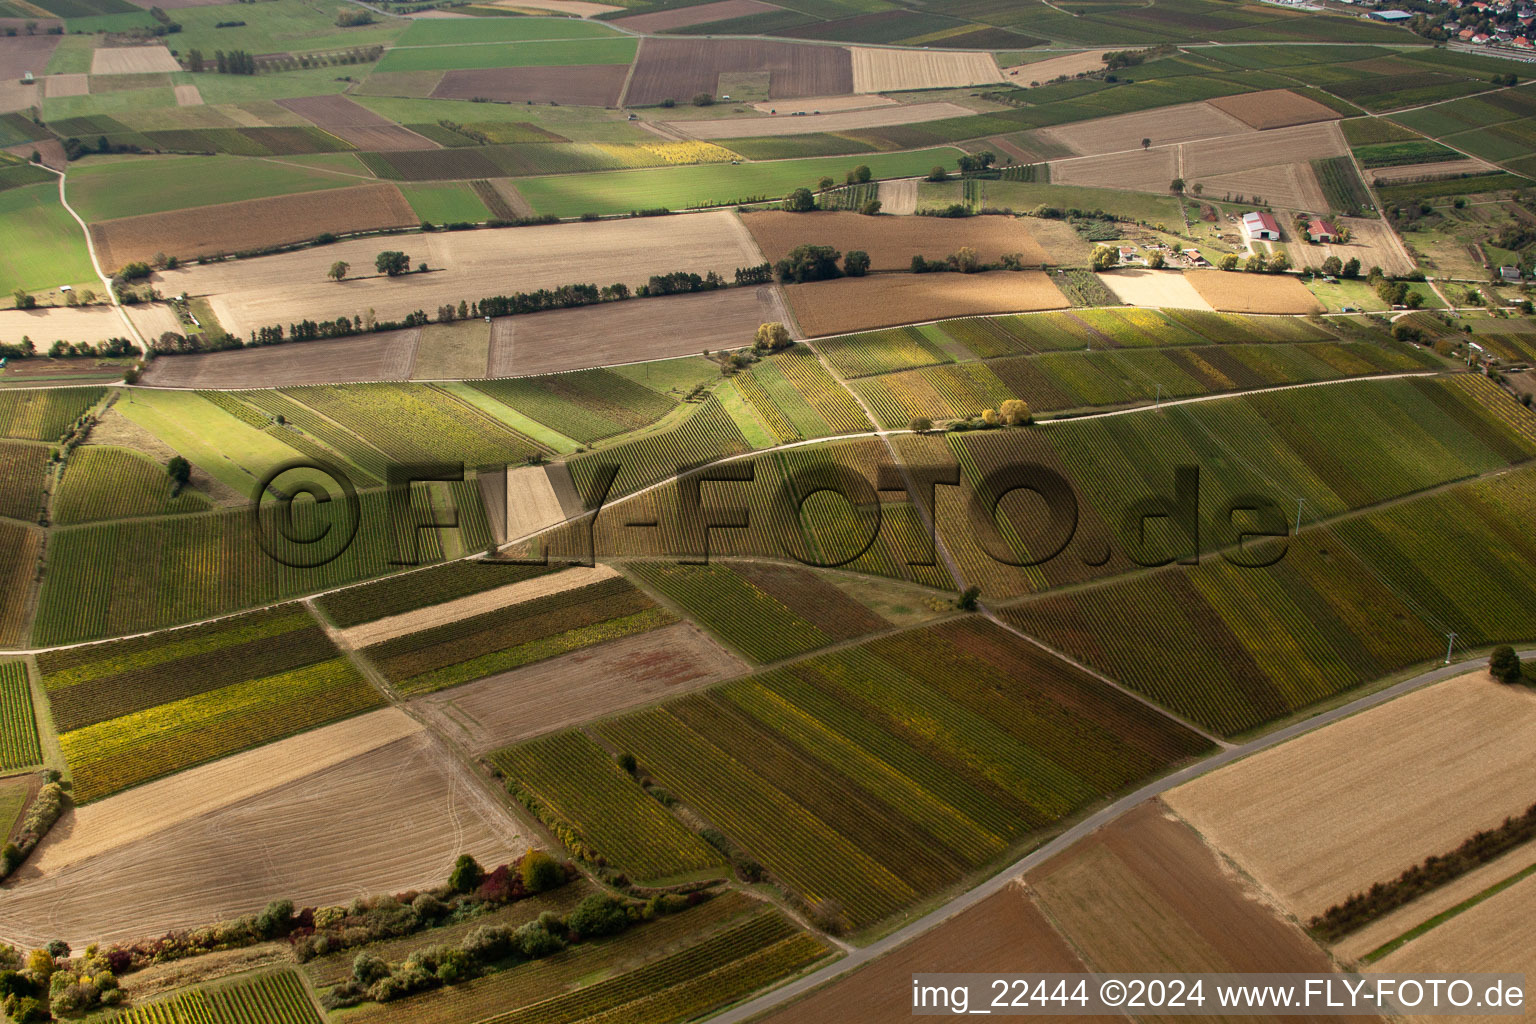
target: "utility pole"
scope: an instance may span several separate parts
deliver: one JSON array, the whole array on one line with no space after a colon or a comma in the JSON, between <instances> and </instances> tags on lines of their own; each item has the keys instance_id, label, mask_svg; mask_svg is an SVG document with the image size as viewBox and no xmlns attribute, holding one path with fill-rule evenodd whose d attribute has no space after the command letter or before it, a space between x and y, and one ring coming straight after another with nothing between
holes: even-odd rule
<instances>
[{"instance_id":1,"label":"utility pole","mask_svg":"<svg viewBox=\"0 0 1536 1024\"><path fill-rule=\"evenodd\" d=\"M1156 384L1157 389L1155 406L1160 408L1161 387L1160 382Z\"/></svg>"},{"instance_id":2,"label":"utility pole","mask_svg":"<svg viewBox=\"0 0 1536 1024\"><path fill-rule=\"evenodd\" d=\"M1295 526L1293 533L1298 536L1301 528L1302 509L1305 501L1304 497L1297 498L1297 512Z\"/></svg>"},{"instance_id":3,"label":"utility pole","mask_svg":"<svg viewBox=\"0 0 1536 1024\"><path fill-rule=\"evenodd\" d=\"M1448 642L1446 655L1444 664L1448 666L1451 662L1454 640L1458 637L1455 632L1448 632Z\"/></svg>"}]
</instances>

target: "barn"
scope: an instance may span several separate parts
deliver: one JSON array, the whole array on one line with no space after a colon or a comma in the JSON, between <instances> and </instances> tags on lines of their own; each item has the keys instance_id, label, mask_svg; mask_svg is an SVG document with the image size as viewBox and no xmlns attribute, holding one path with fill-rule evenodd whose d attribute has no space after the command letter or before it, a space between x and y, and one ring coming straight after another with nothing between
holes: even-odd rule
<instances>
[{"instance_id":1,"label":"barn","mask_svg":"<svg viewBox=\"0 0 1536 1024\"><path fill-rule=\"evenodd\" d=\"M1278 241L1281 237L1279 225L1270 213L1262 211L1245 213L1242 218L1243 227L1249 238L1255 240L1261 239Z\"/></svg>"},{"instance_id":2,"label":"barn","mask_svg":"<svg viewBox=\"0 0 1536 1024\"><path fill-rule=\"evenodd\" d=\"M1339 232L1332 222L1324 218L1313 218L1308 222L1306 230L1311 240L1315 242L1328 244L1338 241Z\"/></svg>"}]
</instances>

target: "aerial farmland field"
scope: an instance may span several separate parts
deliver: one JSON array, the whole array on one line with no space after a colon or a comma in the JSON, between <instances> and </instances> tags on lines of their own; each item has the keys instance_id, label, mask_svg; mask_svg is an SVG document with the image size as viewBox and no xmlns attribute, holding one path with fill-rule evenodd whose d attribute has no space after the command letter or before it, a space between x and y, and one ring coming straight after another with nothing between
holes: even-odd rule
<instances>
[{"instance_id":1,"label":"aerial farmland field","mask_svg":"<svg viewBox=\"0 0 1536 1024\"><path fill-rule=\"evenodd\" d=\"M853 0L264 0L0 0L0 898L0 1017L112 1024L887 1024L920 1011L979 1013L996 994L954 977L990 971L1157 972L1223 985L1235 974L1524 971L1536 843L1528 745L1536 683L1536 106L1523 5L1416 4L1406 18L1340 5ZM1444 1008L1316 1005L1299 995L1305 1019L1446 1019ZM1182 1019L1175 1008L1052 1007L1088 1019Z\"/></svg>"}]
</instances>

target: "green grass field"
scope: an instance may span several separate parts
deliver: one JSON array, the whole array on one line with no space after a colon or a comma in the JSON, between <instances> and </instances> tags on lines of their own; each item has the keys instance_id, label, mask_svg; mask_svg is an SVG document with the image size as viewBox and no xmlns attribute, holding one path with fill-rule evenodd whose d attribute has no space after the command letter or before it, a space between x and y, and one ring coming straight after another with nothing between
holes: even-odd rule
<instances>
[{"instance_id":1,"label":"green grass field","mask_svg":"<svg viewBox=\"0 0 1536 1024\"><path fill-rule=\"evenodd\" d=\"M355 185L357 180L270 161L225 156L205 157L192 156L89 160L70 172L68 188L70 203L90 222L149 213ZM8 198L0 194L0 204Z\"/></svg>"},{"instance_id":2,"label":"green grass field","mask_svg":"<svg viewBox=\"0 0 1536 1024\"><path fill-rule=\"evenodd\" d=\"M0 192L0 292L9 292L17 288L40 290L64 284L92 283L97 280L84 239L84 232L59 202L57 184L45 182Z\"/></svg>"},{"instance_id":3,"label":"green grass field","mask_svg":"<svg viewBox=\"0 0 1536 1024\"><path fill-rule=\"evenodd\" d=\"M484 19L425 19L412 21L409 28L395 41L395 47L407 47L516 42L536 40L563 40L622 37L619 31L599 22L568 18L519 17Z\"/></svg>"},{"instance_id":4,"label":"green grass field","mask_svg":"<svg viewBox=\"0 0 1536 1024\"><path fill-rule=\"evenodd\" d=\"M463 45L392 48L379 63L376 70L386 72L540 66L628 64L634 59L639 44L632 36L615 38L559 39L513 43L474 43ZM501 19L494 19L492 23L501 24Z\"/></svg>"},{"instance_id":5,"label":"green grass field","mask_svg":"<svg viewBox=\"0 0 1536 1024\"><path fill-rule=\"evenodd\" d=\"M481 222L491 218L491 213L467 184L453 183L437 185L402 185L401 190L413 210L422 221L439 225L458 222Z\"/></svg>"},{"instance_id":6,"label":"green grass field","mask_svg":"<svg viewBox=\"0 0 1536 1024\"><path fill-rule=\"evenodd\" d=\"M20 820L27 801L29 786L25 781L7 781L0 784L0 838L7 837Z\"/></svg>"},{"instance_id":7,"label":"green grass field","mask_svg":"<svg viewBox=\"0 0 1536 1024\"><path fill-rule=\"evenodd\" d=\"M947 147L914 152L752 163L685 166L518 179L518 189L538 213L567 217L584 213L615 214L654 207L678 208L780 198L797 187L814 187L822 175L841 177L855 165L867 163L876 177L903 177L926 173L936 164L952 165L960 152Z\"/></svg>"},{"instance_id":8,"label":"green grass field","mask_svg":"<svg viewBox=\"0 0 1536 1024\"><path fill-rule=\"evenodd\" d=\"M335 50L389 43L400 35L409 23L397 18L379 18L375 24L345 28L336 27L336 6L317 0L267 0L259 10L247 11L239 7L224 9L214 6L179 8L174 15L183 29L174 39L174 46L184 52L197 47L210 56L214 51L241 49L254 54ZM238 27L214 28L218 22L245 21L246 25ZM332 68L332 77L343 71Z\"/></svg>"},{"instance_id":9,"label":"green grass field","mask_svg":"<svg viewBox=\"0 0 1536 1024\"><path fill-rule=\"evenodd\" d=\"M272 468L300 457L298 451L245 423L193 392L165 390L134 391L132 402L122 401L120 411L129 419L160 437L196 466L242 495L251 496L261 478Z\"/></svg>"}]
</instances>

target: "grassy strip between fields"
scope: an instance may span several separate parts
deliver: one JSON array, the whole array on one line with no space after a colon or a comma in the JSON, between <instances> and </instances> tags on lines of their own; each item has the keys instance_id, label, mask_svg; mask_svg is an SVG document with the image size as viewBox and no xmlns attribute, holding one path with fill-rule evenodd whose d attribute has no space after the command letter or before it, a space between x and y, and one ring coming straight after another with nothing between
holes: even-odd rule
<instances>
[{"instance_id":1,"label":"grassy strip between fields","mask_svg":"<svg viewBox=\"0 0 1536 1024\"><path fill-rule=\"evenodd\" d=\"M1366 954L1362 959L1362 964L1373 964L1415 939L1480 903L1536 873L1536 864L1532 864L1433 917Z\"/></svg>"}]
</instances>

